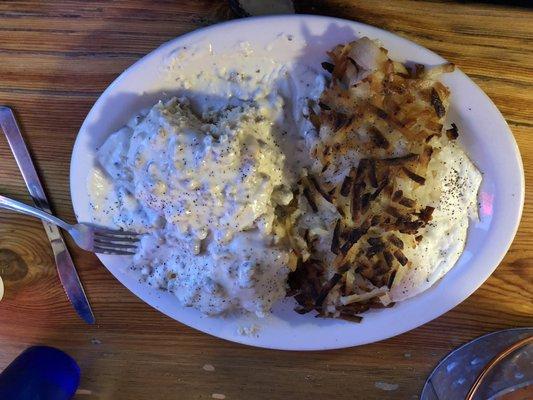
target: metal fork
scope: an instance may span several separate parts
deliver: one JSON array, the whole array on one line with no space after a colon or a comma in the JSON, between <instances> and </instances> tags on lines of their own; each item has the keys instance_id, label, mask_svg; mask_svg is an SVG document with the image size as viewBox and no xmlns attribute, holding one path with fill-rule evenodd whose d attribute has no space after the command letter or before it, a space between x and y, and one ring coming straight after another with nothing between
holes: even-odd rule
<instances>
[{"instance_id":1,"label":"metal fork","mask_svg":"<svg viewBox=\"0 0 533 400\"><path fill-rule=\"evenodd\" d=\"M0 195L0 208L3 208L39 218L58 226L68 232L79 247L85 250L96 253L120 255L133 255L137 246L139 238L139 234L134 232L109 229L92 225L85 223L80 223L73 225L67 223L51 214L4 196Z\"/></svg>"}]
</instances>

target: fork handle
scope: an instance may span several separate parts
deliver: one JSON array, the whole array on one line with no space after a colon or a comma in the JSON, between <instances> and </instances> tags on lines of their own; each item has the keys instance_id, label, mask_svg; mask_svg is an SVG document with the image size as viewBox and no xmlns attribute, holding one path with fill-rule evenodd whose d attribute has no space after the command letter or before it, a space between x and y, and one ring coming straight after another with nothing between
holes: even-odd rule
<instances>
[{"instance_id":1,"label":"fork handle","mask_svg":"<svg viewBox=\"0 0 533 400\"><path fill-rule=\"evenodd\" d=\"M9 210L32 216L51 223L60 227L68 231L70 227L70 225L58 218L46 212L23 203L0 195L0 208L8 209Z\"/></svg>"}]
</instances>

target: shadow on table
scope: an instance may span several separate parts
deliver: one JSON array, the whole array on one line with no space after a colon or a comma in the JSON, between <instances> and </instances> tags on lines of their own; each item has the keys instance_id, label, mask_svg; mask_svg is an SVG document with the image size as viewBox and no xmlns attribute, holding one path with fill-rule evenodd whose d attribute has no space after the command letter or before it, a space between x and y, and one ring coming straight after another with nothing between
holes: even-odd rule
<instances>
[{"instance_id":1,"label":"shadow on table","mask_svg":"<svg viewBox=\"0 0 533 400\"><path fill-rule=\"evenodd\" d=\"M495 4L505 6L516 6L529 8L533 8L533 2L530 0L456 0L455 2L464 4L475 3L484 4L482 3L491 4ZM453 2L455 1L450 1Z\"/></svg>"}]
</instances>

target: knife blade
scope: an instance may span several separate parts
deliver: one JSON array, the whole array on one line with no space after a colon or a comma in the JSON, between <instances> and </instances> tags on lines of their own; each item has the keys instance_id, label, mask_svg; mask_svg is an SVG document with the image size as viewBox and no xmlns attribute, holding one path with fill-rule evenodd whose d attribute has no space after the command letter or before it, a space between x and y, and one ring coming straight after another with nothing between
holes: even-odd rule
<instances>
[{"instance_id":1,"label":"knife blade","mask_svg":"<svg viewBox=\"0 0 533 400\"><path fill-rule=\"evenodd\" d=\"M68 298L77 313L83 320L89 324L93 324L95 319L86 295L73 262L62 235L58 227L54 225L43 221L44 228L50 242L53 251L58 274L60 280ZM36 206L49 213L51 213L50 207L31 158L24 141L13 112L10 107L0 106L0 128L4 133L31 196Z\"/></svg>"}]
</instances>

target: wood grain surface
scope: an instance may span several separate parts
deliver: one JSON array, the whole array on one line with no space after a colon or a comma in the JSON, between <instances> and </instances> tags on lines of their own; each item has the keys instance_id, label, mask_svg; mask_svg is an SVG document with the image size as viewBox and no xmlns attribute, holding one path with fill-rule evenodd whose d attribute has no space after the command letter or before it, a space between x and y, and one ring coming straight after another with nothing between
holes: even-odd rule
<instances>
[{"instance_id":1,"label":"wood grain surface","mask_svg":"<svg viewBox=\"0 0 533 400\"><path fill-rule=\"evenodd\" d=\"M430 323L395 338L367 346L335 351L299 353L255 349L210 337L174 321L144 304L113 278L94 256L70 246L96 316L97 325L88 327L75 315L60 286L49 246L40 221L0 211L0 272L6 287L5 299L0 303L0 370L27 346L38 344L52 345L69 352L82 368L82 380L76 399L209 399L213 398L240 399L417 399L424 381L436 363L452 349L484 333L505 328L533 325L533 141L533 11L524 7L464 1L297 1L298 11L352 19L387 29L433 50L459 66L492 98L510 125L522 153L526 179L526 199L522 221L514 243L501 265L482 287L458 307ZM0 1L0 103L14 107L57 215L73 221L68 182L70 156L76 134L90 107L110 82L132 63L167 40L197 28L233 17L225 1L193 0L156 2L147 0L101 1ZM3 137L0 137L0 193L29 202L26 189Z\"/></svg>"}]
</instances>

